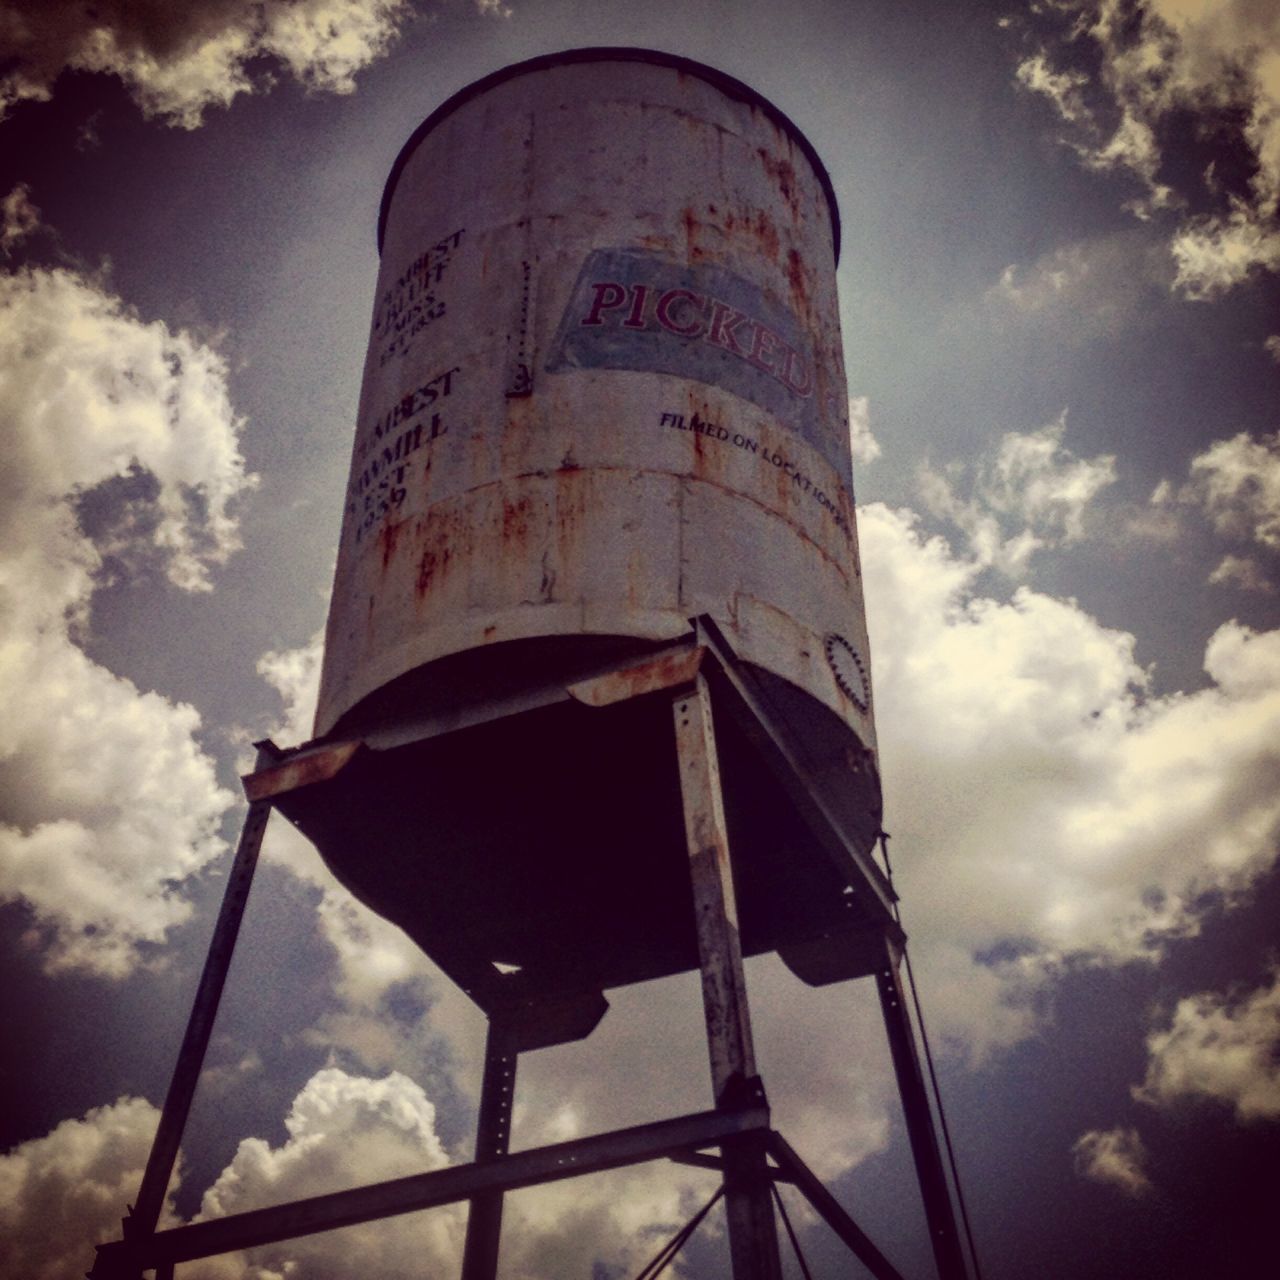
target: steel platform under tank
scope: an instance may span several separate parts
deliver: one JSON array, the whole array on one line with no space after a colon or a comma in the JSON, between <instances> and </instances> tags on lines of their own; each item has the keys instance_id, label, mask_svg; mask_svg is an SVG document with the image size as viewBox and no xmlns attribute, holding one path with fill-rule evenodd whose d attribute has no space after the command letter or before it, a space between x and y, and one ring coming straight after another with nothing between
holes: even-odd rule
<instances>
[{"instance_id":1,"label":"steel platform under tank","mask_svg":"<svg viewBox=\"0 0 1280 1280\"><path fill-rule=\"evenodd\" d=\"M561 685L521 691L461 717L456 709L409 727L307 744L246 781L251 799L268 798L314 843L335 875L363 902L396 924L484 1009L523 1000L541 1003L698 968L698 955L669 695L702 671L716 703L716 736L744 954L778 950L800 978L817 985L869 972L864 932L878 944L891 924L891 889L869 854L879 830L878 785L871 763L848 760L849 736L838 720L801 695L788 707L777 683L737 662L714 623L704 619L686 641Z\"/></svg>"}]
</instances>

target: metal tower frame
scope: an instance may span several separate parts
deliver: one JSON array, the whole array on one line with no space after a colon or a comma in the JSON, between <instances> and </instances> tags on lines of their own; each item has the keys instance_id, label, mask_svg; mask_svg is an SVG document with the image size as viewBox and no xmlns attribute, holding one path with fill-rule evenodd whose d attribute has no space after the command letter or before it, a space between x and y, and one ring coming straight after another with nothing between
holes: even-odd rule
<instances>
[{"instance_id":1,"label":"metal tower frame","mask_svg":"<svg viewBox=\"0 0 1280 1280\"><path fill-rule=\"evenodd\" d=\"M169 1280L180 1263L442 1205L470 1202L461 1280L493 1280L497 1272L504 1193L526 1187L663 1158L718 1169L723 1177L733 1280L780 1280L781 1267L772 1196L774 1182L792 1183L876 1280L903 1280L900 1274L774 1128L755 1061L713 713L731 718L761 751L815 838L841 862L867 916L846 944L844 960L831 970L829 946L813 961L819 983L866 973L875 977L939 1280L968 1280L968 1273L899 971L905 939L892 914L893 890L870 858L849 842L820 792L811 786L785 730L768 711L713 621L699 617L689 638L642 662L614 667L573 688L543 695L576 697L595 705L659 695L671 702L715 1108L513 1154L508 1149L516 1064L520 1052L588 1034L604 1010L570 1002L564 1026L539 1028L520 1004L485 1009L490 1016L474 1162L161 1231L157 1226L218 1008L270 811L298 787L324 787L349 762L359 743L329 741L287 752L261 742L255 771L243 780L250 803L198 990L137 1199L124 1220L121 1240L99 1245L90 1280L139 1280L144 1269Z\"/></svg>"}]
</instances>

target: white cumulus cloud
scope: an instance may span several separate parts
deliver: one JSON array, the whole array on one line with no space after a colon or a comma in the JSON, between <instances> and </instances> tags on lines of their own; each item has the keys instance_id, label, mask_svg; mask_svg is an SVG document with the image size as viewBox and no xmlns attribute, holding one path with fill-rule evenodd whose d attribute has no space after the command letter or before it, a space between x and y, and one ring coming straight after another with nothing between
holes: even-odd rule
<instances>
[{"instance_id":1,"label":"white cumulus cloud","mask_svg":"<svg viewBox=\"0 0 1280 1280\"><path fill-rule=\"evenodd\" d=\"M881 446L872 433L870 426L869 402L867 397L850 397L848 404L851 454L854 463L865 466L876 460L882 454Z\"/></svg>"},{"instance_id":2,"label":"white cumulus cloud","mask_svg":"<svg viewBox=\"0 0 1280 1280\"><path fill-rule=\"evenodd\" d=\"M329 1067L318 1072L297 1096L284 1123L290 1137L277 1148L258 1138L243 1139L233 1159L204 1197L199 1216L205 1219L443 1167L450 1162L435 1130L435 1108L421 1087L397 1071L377 1080ZM706 1176L676 1170L662 1163L508 1196L503 1222L503 1274L515 1280L546 1280L548 1276L592 1274L595 1265L635 1272L689 1215ZM458 1204L255 1249L237 1256L193 1265L192 1274L202 1280L258 1280L286 1274L293 1280L323 1280L358 1256L362 1270L391 1280L458 1271L465 1229L466 1205Z\"/></svg>"},{"instance_id":3,"label":"white cumulus cloud","mask_svg":"<svg viewBox=\"0 0 1280 1280\"><path fill-rule=\"evenodd\" d=\"M25 270L0 275L0 416L7 424L6 465L0 479L0 774L5 799L0 832L0 899L24 901L35 917L32 941L42 947L46 967L123 975L190 910L177 884L223 851L217 827L232 798L216 784L212 762L195 740L200 721L195 709L143 691L90 660L74 639L89 622L94 583L109 562L151 564L184 591L208 590L210 570L237 548L235 502L248 486L222 358L186 334L139 318L102 286L69 270Z\"/></svg>"},{"instance_id":4,"label":"white cumulus cloud","mask_svg":"<svg viewBox=\"0 0 1280 1280\"><path fill-rule=\"evenodd\" d=\"M1280 971L1274 971L1268 984L1248 992L1202 992L1178 1001L1168 1024L1147 1037L1149 1060L1145 1081L1134 1093L1141 1101L1166 1107L1186 1098L1212 1098L1233 1108L1238 1119L1245 1122L1280 1118Z\"/></svg>"},{"instance_id":5,"label":"white cumulus cloud","mask_svg":"<svg viewBox=\"0 0 1280 1280\"><path fill-rule=\"evenodd\" d=\"M242 1139L234 1157L203 1197L199 1218L207 1219L444 1167L449 1162L435 1130L435 1108L420 1086L397 1072L378 1080L350 1074L329 1066L312 1077L296 1097L284 1122L289 1138L278 1148L259 1138ZM348 1228L340 1238L309 1237L251 1250L246 1262L258 1271L302 1277L323 1275L336 1257L360 1257L362 1270L388 1278L423 1274L448 1265L456 1252L464 1219L460 1206Z\"/></svg>"},{"instance_id":6,"label":"white cumulus cloud","mask_svg":"<svg viewBox=\"0 0 1280 1280\"><path fill-rule=\"evenodd\" d=\"M976 1048L1016 1040L1033 1025L1022 996L1069 956L1118 961L1158 955L1163 939L1195 930L1194 899L1207 889L1240 895L1273 861L1280 828L1280 632L1257 633L1235 623L1224 624L1207 644L1205 665L1212 684L1197 693L1148 698L1131 636L1102 626L1076 605L1021 587L1007 603L980 596L973 586L982 562L957 555L942 539L925 537L913 516L874 504L860 510L860 523L887 810L897 875L931 1003L944 1029Z\"/></svg>"},{"instance_id":7,"label":"white cumulus cloud","mask_svg":"<svg viewBox=\"0 0 1280 1280\"><path fill-rule=\"evenodd\" d=\"M984 566L994 566L1013 577L1023 575L1034 552L1075 542L1084 535L1085 511L1092 500L1115 479L1114 457L1106 454L1090 459L1078 458L1062 445L1066 422L1066 411L1055 421L1032 433L1006 433L993 459L970 469L957 465L940 472L926 465L919 471L922 495L931 512L952 522L966 536L972 553ZM972 493L962 498L957 488L967 478Z\"/></svg>"},{"instance_id":8,"label":"white cumulus cloud","mask_svg":"<svg viewBox=\"0 0 1280 1280\"><path fill-rule=\"evenodd\" d=\"M83 1274L94 1262L93 1244L118 1237L124 1206L136 1196L160 1112L141 1098L122 1098L113 1105L92 1109L81 1119L67 1119L46 1136L28 1141L0 1156L0 1273L29 1280L59 1280Z\"/></svg>"},{"instance_id":9,"label":"white cumulus cloud","mask_svg":"<svg viewBox=\"0 0 1280 1280\"><path fill-rule=\"evenodd\" d=\"M1280 432L1258 438L1242 432L1233 437L1215 442L1191 461L1189 481L1180 494L1181 499L1199 506L1220 532L1249 540L1270 549L1280 549Z\"/></svg>"}]
</instances>

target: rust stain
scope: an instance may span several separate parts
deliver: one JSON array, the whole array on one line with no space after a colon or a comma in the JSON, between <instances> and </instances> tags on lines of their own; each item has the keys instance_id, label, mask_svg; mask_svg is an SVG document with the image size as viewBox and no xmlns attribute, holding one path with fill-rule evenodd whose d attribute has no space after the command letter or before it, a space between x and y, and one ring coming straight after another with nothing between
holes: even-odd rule
<instances>
[{"instance_id":1,"label":"rust stain","mask_svg":"<svg viewBox=\"0 0 1280 1280\"><path fill-rule=\"evenodd\" d=\"M418 563L415 584L415 595L420 603L431 591L439 588L441 579L445 576L456 556L466 559L470 550L469 529L456 511L447 508L442 511L429 511L419 525L416 544L422 548Z\"/></svg>"},{"instance_id":2,"label":"rust stain","mask_svg":"<svg viewBox=\"0 0 1280 1280\"><path fill-rule=\"evenodd\" d=\"M567 690L574 699L589 706L598 708L631 698L692 683L699 670L706 651L703 646L666 653L639 665L569 686Z\"/></svg>"},{"instance_id":3,"label":"rust stain","mask_svg":"<svg viewBox=\"0 0 1280 1280\"><path fill-rule=\"evenodd\" d=\"M531 438L531 428L538 417L533 395L525 397L508 397L505 402L505 428L500 437L501 473L506 474L518 473L524 469L523 459Z\"/></svg>"},{"instance_id":4,"label":"rust stain","mask_svg":"<svg viewBox=\"0 0 1280 1280\"><path fill-rule=\"evenodd\" d=\"M432 548L425 549L420 559L415 589L419 598L424 597L430 592L437 576L445 572L452 557L451 547L445 546L438 551Z\"/></svg>"},{"instance_id":5,"label":"rust stain","mask_svg":"<svg viewBox=\"0 0 1280 1280\"><path fill-rule=\"evenodd\" d=\"M347 764L362 743L349 741L332 744L322 749L303 753L268 768L246 776L242 780L246 796L252 802L286 793L310 784L330 780Z\"/></svg>"},{"instance_id":6,"label":"rust stain","mask_svg":"<svg viewBox=\"0 0 1280 1280\"><path fill-rule=\"evenodd\" d=\"M692 207L686 206L681 212L681 223L683 227L685 236L687 257L690 262L701 260L707 256L706 252L697 242L702 225Z\"/></svg>"},{"instance_id":7,"label":"rust stain","mask_svg":"<svg viewBox=\"0 0 1280 1280\"><path fill-rule=\"evenodd\" d=\"M591 478L590 473L575 468L571 470L562 470L555 473L555 490L554 506L556 521L556 535L562 563L571 563L580 539L580 527L586 514L586 501Z\"/></svg>"},{"instance_id":8,"label":"rust stain","mask_svg":"<svg viewBox=\"0 0 1280 1280\"><path fill-rule=\"evenodd\" d=\"M762 251L771 261L777 261L780 247L780 241L777 229L772 220L764 210L758 210L753 230Z\"/></svg>"},{"instance_id":9,"label":"rust stain","mask_svg":"<svg viewBox=\"0 0 1280 1280\"><path fill-rule=\"evenodd\" d=\"M502 540L505 545L525 543L530 532L530 520L532 505L530 497L526 495L512 501L504 497L502 511Z\"/></svg>"},{"instance_id":10,"label":"rust stain","mask_svg":"<svg viewBox=\"0 0 1280 1280\"><path fill-rule=\"evenodd\" d=\"M788 160L774 157L764 148L758 148L757 152L765 170L794 215L799 215L798 187L794 168Z\"/></svg>"},{"instance_id":11,"label":"rust stain","mask_svg":"<svg viewBox=\"0 0 1280 1280\"><path fill-rule=\"evenodd\" d=\"M803 313L809 310L808 286L803 260L797 250L793 248L788 252L787 263L787 272L793 301L797 310Z\"/></svg>"},{"instance_id":12,"label":"rust stain","mask_svg":"<svg viewBox=\"0 0 1280 1280\"><path fill-rule=\"evenodd\" d=\"M395 556L403 528L407 521L401 520L384 524L379 532L377 541L381 555L381 564L384 574L389 567L391 561Z\"/></svg>"}]
</instances>

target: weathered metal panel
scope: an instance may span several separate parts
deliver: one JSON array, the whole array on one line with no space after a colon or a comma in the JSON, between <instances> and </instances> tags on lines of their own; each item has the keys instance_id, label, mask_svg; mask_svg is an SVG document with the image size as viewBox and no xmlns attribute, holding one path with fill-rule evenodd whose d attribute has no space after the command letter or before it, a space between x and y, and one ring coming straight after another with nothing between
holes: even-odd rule
<instances>
[{"instance_id":1,"label":"weathered metal panel","mask_svg":"<svg viewBox=\"0 0 1280 1280\"><path fill-rule=\"evenodd\" d=\"M874 744L835 280L834 209L825 175L796 129L752 92L675 58L606 51L511 69L445 105L399 159L383 208L382 257L327 639L317 733L327 733L374 691L443 657L493 646L495 663L513 652L502 642L589 636L632 637L640 647L682 636L695 615L713 616L743 659L830 709L869 751Z\"/></svg>"}]
</instances>

